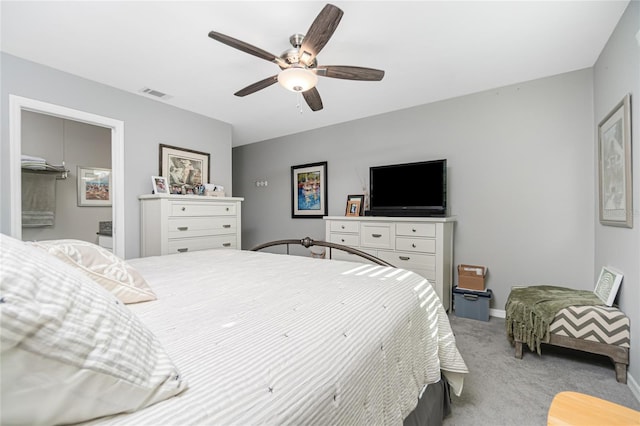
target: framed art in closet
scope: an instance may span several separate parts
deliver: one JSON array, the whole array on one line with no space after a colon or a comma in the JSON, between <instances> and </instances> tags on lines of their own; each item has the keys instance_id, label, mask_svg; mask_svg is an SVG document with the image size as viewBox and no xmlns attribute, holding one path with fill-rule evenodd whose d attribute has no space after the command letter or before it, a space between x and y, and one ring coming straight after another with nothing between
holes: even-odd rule
<instances>
[{"instance_id":1,"label":"framed art in closet","mask_svg":"<svg viewBox=\"0 0 640 426\"><path fill-rule=\"evenodd\" d=\"M83 207L112 206L112 176L111 169L92 167L77 166L77 178L78 206Z\"/></svg>"}]
</instances>

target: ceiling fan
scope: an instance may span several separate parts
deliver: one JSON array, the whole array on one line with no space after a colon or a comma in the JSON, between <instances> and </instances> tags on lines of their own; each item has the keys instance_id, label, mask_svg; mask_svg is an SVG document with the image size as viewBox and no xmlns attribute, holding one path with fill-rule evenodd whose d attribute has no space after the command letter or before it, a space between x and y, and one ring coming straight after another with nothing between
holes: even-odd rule
<instances>
[{"instance_id":1,"label":"ceiling fan","mask_svg":"<svg viewBox=\"0 0 640 426\"><path fill-rule=\"evenodd\" d=\"M252 84L238 91L233 95L241 97L251 94L270 86L277 82L289 90L301 93L311 110L318 111L323 108L322 100L316 87L318 76L351 80L372 81L380 81L384 76L383 70L353 66L327 65L317 66L317 55L325 46L336 29L343 15L343 10L331 4L327 4L319 13L307 31L306 35L298 34L292 35L289 40L293 47L278 56L242 41L214 31L209 32L209 37L236 49L274 63L280 67L281 71L277 74Z\"/></svg>"}]
</instances>

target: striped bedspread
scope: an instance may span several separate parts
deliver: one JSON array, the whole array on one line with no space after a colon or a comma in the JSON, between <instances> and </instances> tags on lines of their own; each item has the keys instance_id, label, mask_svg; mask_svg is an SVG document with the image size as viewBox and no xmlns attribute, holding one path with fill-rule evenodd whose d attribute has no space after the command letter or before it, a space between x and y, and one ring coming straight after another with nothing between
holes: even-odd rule
<instances>
[{"instance_id":1,"label":"striped bedspread","mask_svg":"<svg viewBox=\"0 0 640 426\"><path fill-rule=\"evenodd\" d=\"M253 424L399 424L416 406L418 396L425 384L437 382L443 372L458 395L467 369L457 349L445 311L429 283L419 275L399 269L355 263L234 250L213 250L131 260L130 264L144 276L158 296L158 300L129 306L158 337L190 386L182 394L132 414L120 415L92 422L102 424L199 424L232 425Z\"/></svg>"}]
</instances>

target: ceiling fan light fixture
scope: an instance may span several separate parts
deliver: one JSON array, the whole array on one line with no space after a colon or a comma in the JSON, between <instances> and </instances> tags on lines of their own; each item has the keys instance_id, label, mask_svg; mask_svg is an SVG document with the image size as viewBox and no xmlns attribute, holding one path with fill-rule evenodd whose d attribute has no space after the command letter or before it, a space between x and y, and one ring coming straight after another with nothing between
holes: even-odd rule
<instances>
[{"instance_id":1,"label":"ceiling fan light fixture","mask_svg":"<svg viewBox=\"0 0 640 426\"><path fill-rule=\"evenodd\" d=\"M282 71L278 75L278 81L285 89L295 92L304 92L316 86L318 79L317 75L313 72L301 66L293 66Z\"/></svg>"}]
</instances>

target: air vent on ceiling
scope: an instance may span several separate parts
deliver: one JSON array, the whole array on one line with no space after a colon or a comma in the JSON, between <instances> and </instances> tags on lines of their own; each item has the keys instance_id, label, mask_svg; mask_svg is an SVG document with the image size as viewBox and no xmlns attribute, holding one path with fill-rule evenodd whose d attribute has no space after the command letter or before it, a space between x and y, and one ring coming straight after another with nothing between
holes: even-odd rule
<instances>
[{"instance_id":1,"label":"air vent on ceiling","mask_svg":"<svg viewBox=\"0 0 640 426\"><path fill-rule=\"evenodd\" d=\"M159 91L149 88L146 87L141 89L140 88L139 92L155 97L160 99L167 100L173 97L169 95Z\"/></svg>"}]
</instances>

